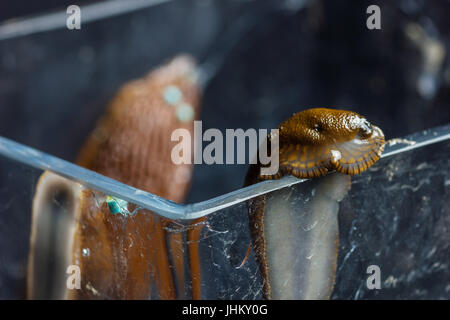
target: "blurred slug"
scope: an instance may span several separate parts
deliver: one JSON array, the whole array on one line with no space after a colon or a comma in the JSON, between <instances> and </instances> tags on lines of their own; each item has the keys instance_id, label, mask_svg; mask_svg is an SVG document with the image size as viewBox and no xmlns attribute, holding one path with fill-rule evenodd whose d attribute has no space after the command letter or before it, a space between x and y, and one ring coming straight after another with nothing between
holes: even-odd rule
<instances>
[{"instance_id":1,"label":"blurred slug","mask_svg":"<svg viewBox=\"0 0 450 320\"><path fill-rule=\"evenodd\" d=\"M253 248L263 281L263 296L267 299L329 299L334 285L339 239L337 215L338 205L350 188L350 179L348 175L359 174L374 164L380 157L384 148L384 136L382 131L355 112L322 108L314 108L297 113L279 125L279 170L273 175L261 175L262 163L252 164L247 173L244 185L248 186L266 179L277 179L289 174L299 178L317 178L288 190L281 190L266 196L261 196L249 201L248 212Z\"/></svg>"},{"instance_id":2,"label":"blurred slug","mask_svg":"<svg viewBox=\"0 0 450 320\"><path fill-rule=\"evenodd\" d=\"M87 188L46 171L39 180L33 203L32 229L28 276L28 297L36 299L169 299L189 297L185 283L184 237L193 237L186 247L190 248L190 270L199 270L197 244L198 236L194 231L186 232L181 227L175 232L167 231L176 229L177 223L142 210L135 215L133 205ZM196 75L198 67L189 56L179 56L168 63L152 71L145 77L128 83L119 90L81 150L77 164L122 182L177 202L184 202L190 183L193 166L189 164L175 165L171 159L171 151L176 142L171 142L171 134L175 129L184 128L193 133L193 122L199 113L201 93ZM70 265L77 265L81 271L81 289L69 291L66 286L66 268ZM200 274L192 274L193 290L199 287Z\"/></svg>"}]
</instances>

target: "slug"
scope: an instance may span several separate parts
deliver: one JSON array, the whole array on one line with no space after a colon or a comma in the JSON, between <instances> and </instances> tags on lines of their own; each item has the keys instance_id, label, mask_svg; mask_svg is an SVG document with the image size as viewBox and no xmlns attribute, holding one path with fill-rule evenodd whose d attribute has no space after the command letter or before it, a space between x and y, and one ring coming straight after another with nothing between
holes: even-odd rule
<instances>
[{"instance_id":1,"label":"slug","mask_svg":"<svg viewBox=\"0 0 450 320\"><path fill-rule=\"evenodd\" d=\"M350 181L344 176L358 174L366 170L380 158L384 148L384 136L381 129L371 124L363 117L354 112L322 108L314 108L297 113L278 126L279 158L279 167L277 172L271 175L260 174L263 166L260 162L250 165L245 179L244 187L268 179L277 179L287 175L308 179L323 177L309 187L312 200L308 203L303 203L297 198L279 192L267 196L263 195L250 201L248 206L249 224L252 240L252 245L263 281L263 295L265 299L329 298L334 282L338 244L337 213L337 204L344 196L350 188ZM310 251L317 241L322 242L321 247L312 253L297 257L300 251ZM291 242L284 241L279 237L292 238ZM306 276L295 274L296 273L309 272ZM322 289L312 294L314 287ZM329 172L338 173L324 177ZM307 228L306 224L312 224L311 230ZM297 283L292 287L291 280ZM318 270L322 270L322 274L317 274ZM271 143L270 135L267 143ZM300 267L293 267L297 263Z\"/></svg>"},{"instance_id":2,"label":"slug","mask_svg":"<svg viewBox=\"0 0 450 320\"><path fill-rule=\"evenodd\" d=\"M177 228L177 223L144 210L134 214L132 205L87 188L46 171L40 178L34 198L33 207L31 246L29 262L28 298L53 299L149 299L154 298L163 299L186 298L184 251L184 237L198 237L195 232ZM173 201L181 202L185 199L190 183L193 166L188 164L177 165L171 161L171 151L175 142L171 142L171 134L175 129L184 128L193 133L193 122L199 113L201 92L196 74L197 66L189 56L179 56L140 79L132 81L123 86L112 100L106 111L80 151L77 164L114 179ZM71 264L81 269L81 286L79 290L66 290L66 267ZM189 255L190 269L199 271L198 252L194 246L199 244L191 240ZM47 224L51 216L65 217L58 230ZM192 274L193 288L199 287L200 274ZM57 205L50 205L58 193L65 201ZM61 244L56 247L52 244L55 240ZM51 265L53 259L59 262Z\"/></svg>"}]
</instances>

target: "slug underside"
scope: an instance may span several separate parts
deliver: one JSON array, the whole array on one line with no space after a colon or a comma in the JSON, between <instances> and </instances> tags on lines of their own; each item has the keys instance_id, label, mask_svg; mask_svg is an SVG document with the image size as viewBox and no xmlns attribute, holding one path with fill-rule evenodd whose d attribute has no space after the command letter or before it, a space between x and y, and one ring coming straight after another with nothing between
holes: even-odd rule
<instances>
[{"instance_id":1,"label":"slug underside","mask_svg":"<svg viewBox=\"0 0 450 320\"><path fill-rule=\"evenodd\" d=\"M337 256L339 244L338 221L339 203L347 193L350 188L350 177L339 173L335 173L328 176L309 181L290 189L279 190L266 197L264 218L265 250L268 268L268 277L270 284L271 299L328 299L331 294L335 278Z\"/></svg>"},{"instance_id":2,"label":"slug underside","mask_svg":"<svg viewBox=\"0 0 450 320\"><path fill-rule=\"evenodd\" d=\"M27 280L27 296L42 299L60 299L66 296L66 267L71 264L71 257L68 253L72 251L76 220L80 209L78 199L82 189L80 185L61 177L46 171L39 179L33 203L31 238L29 257L29 264Z\"/></svg>"}]
</instances>

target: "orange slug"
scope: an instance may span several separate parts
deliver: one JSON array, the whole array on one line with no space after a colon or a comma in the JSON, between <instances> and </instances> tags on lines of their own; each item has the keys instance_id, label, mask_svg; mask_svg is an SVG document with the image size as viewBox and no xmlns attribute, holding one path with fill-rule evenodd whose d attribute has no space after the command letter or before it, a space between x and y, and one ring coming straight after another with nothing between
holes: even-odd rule
<instances>
[{"instance_id":1,"label":"orange slug","mask_svg":"<svg viewBox=\"0 0 450 320\"><path fill-rule=\"evenodd\" d=\"M177 226L173 221L143 210L134 215L114 213L116 202L94 190L72 186L73 182L47 172L40 179L34 201L30 259L29 265L28 294L29 298L110 299L163 299L186 298L184 257L186 237L198 238L196 233L182 231L170 232ZM171 142L171 134L175 129L184 128L193 133L193 122L199 113L201 93L196 76L196 65L190 57L181 56L150 72L146 77L131 82L122 87L111 102L106 112L82 148L77 163L80 165L114 179L173 201L181 202L185 199L190 183L193 166L189 164L175 165L171 159L171 151L176 142ZM48 231L45 227L45 216L54 194L65 193L65 198L70 200L68 219L71 223L62 237L64 248L71 248L71 256L67 257L57 248L50 252L44 251ZM66 291L64 280L62 290L49 288L50 293L40 292L41 282L52 281L53 275L42 275L44 259L37 257L46 255L49 260L61 258L60 265L52 266L66 278L65 269L67 264L77 265L81 270L81 289ZM199 273L198 250L191 241L189 256L190 269ZM200 275L195 273L191 276L195 293L193 297L198 297ZM132 211L132 204L126 210Z\"/></svg>"},{"instance_id":2,"label":"orange slug","mask_svg":"<svg viewBox=\"0 0 450 320\"><path fill-rule=\"evenodd\" d=\"M279 156L279 169L274 175L262 175L260 169L264 166L259 163L251 165L246 175L244 187L266 179L277 179L289 174L299 178L316 178L324 176L330 172L336 172L348 175L358 174L364 171L374 164L380 157L384 148L384 136L382 130L369 123L366 119L355 112L322 108L314 108L297 113L278 126ZM278 294L274 297L273 283L283 283L279 279L287 276L271 273L271 264L285 263L277 268L281 270L289 269L289 261L279 262L276 256L275 250L283 250L283 243L273 244L271 239L277 238L277 234L285 232L280 227L276 228L277 213L271 213L266 202L269 197L271 201L270 208L275 211L290 210L299 210L285 204L274 196L263 195L249 202L249 222L254 252L256 257L263 280L263 294L266 299L284 297L282 288L276 288ZM337 177L333 180L326 177L314 186L319 190L324 190L317 202L326 202L325 198L335 202L340 201L349 188L349 182L343 178ZM330 223L325 234L330 234L330 245L326 244L324 249L318 250L322 254L330 255L331 251L336 251L336 255L327 262L330 266L327 270L335 270L338 243L337 223ZM320 206L308 205L316 209L309 209L315 217L321 215ZM285 215L289 222L285 224L287 229L291 230L293 223L292 213ZM331 293L328 283L328 289L313 297L328 297ZM334 275L326 275L327 281L334 280ZM276 225L268 227L268 220L272 221ZM288 297L306 296L294 293ZM288 255L284 255L282 259L290 259ZM304 287L292 290L304 291ZM278 211L278 218L282 214ZM305 222L294 221L300 224ZM309 282L303 279L302 283ZM337 191L340 195L336 196Z\"/></svg>"}]
</instances>

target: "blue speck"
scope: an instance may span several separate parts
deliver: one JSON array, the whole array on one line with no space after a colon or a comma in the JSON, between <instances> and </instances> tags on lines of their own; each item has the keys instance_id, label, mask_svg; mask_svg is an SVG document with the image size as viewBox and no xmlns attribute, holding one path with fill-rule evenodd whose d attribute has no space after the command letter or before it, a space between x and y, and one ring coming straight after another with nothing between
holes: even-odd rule
<instances>
[{"instance_id":1,"label":"blue speck","mask_svg":"<svg viewBox=\"0 0 450 320\"><path fill-rule=\"evenodd\" d=\"M194 116L194 111L193 107L189 104L187 104L185 103L176 108L176 115L179 121L184 122L188 122L193 120Z\"/></svg>"},{"instance_id":2,"label":"blue speck","mask_svg":"<svg viewBox=\"0 0 450 320\"><path fill-rule=\"evenodd\" d=\"M182 97L182 93L179 88L173 85L172 85L165 87L163 94L164 99L167 103L171 105L175 105L179 103L181 101Z\"/></svg>"}]
</instances>

